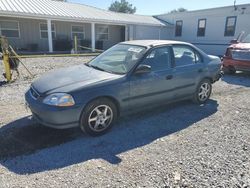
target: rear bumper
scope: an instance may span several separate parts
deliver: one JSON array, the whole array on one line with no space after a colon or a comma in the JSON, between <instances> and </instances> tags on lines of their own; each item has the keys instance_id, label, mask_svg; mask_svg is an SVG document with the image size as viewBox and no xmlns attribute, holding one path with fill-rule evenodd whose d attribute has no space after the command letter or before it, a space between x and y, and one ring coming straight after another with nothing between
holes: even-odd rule
<instances>
[{"instance_id":1,"label":"rear bumper","mask_svg":"<svg viewBox=\"0 0 250 188\"><path fill-rule=\"evenodd\" d=\"M250 66L246 67L248 66L234 66L235 70L240 71L250 71Z\"/></svg>"},{"instance_id":2,"label":"rear bumper","mask_svg":"<svg viewBox=\"0 0 250 188\"><path fill-rule=\"evenodd\" d=\"M220 80L222 78L223 74L223 72L221 71L217 74L216 75L213 79L213 83L215 83L215 82Z\"/></svg>"},{"instance_id":3,"label":"rear bumper","mask_svg":"<svg viewBox=\"0 0 250 188\"><path fill-rule=\"evenodd\" d=\"M80 106L64 107L60 107L50 106L43 103L39 100L36 100L31 96L29 90L25 95L25 99L27 104L31 111L34 119L39 123L46 126L53 128L60 129L64 129L69 128L76 127L79 125L79 121L81 114L82 109Z\"/></svg>"},{"instance_id":4,"label":"rear bumper","mask_svg":"<svg viewBox=\"0 0 250 188\"><path fill-rule=\"evenodd\" d=\"M249 61L245 60L237 60L228 58L224 58L223 61L223 68L233 67L237 70L248 71L250 70L250 59Z\"/></svg>"},{"instance_id":5,"label":"rear bumper","mask_svg":"<svg viewBox=\"0 0 250 188\"><path fill-rule=\"evenodd\" d=\"M234 69L237 71L245 71L249 72L250 70L250 66L246 66L232 65L227 65L229 66L223 65L223 68L221 68L225 71L227 71L229 68L229 70L233 68Z\"/></svg>"}]
</instances>

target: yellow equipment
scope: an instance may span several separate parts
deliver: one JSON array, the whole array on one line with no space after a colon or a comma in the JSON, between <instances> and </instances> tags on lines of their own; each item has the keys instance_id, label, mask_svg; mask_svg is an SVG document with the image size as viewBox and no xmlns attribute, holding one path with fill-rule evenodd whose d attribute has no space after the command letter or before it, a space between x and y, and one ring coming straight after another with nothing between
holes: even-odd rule
<instances>
[{"instance_id":1,"label":"yellow equipment","mask_svg":"<svg viewBox=\"0 0 250 188\"><path fill-rule=\"evenodd\" d=\"M8 82L10 82L12 79L12 75L13 71L16 71L18 76L19 76L18 65L19 67L19 62L20 62L18 58L12 58L11 55L13 55L14 50L9 46L8 41L5 37L1 37L0 40L1 47L2 49L3 57L4 71L5 69L4 74L3 74L7 81Z\"/></svg>"},{"instance_id":2,"label":"yellow equipment","mask_svg":"<svg viewBox=\"0 0 250 188\"><path fill-rule=\"evenodd\" d=\"M19 63L21 63L30 75L33 77L32 73L28 70L28 69L23 63L18 55L14 50L9 44L7 39L6 38L6 37L1 36L0 39L0 43L3 55L4 72L4 74L3 74L7 81L7 82L11 82L13 73L15 70L17 74L17 76L19 76L19 72L18 69Z\"/></svg>"},{"instance_id":3,"label":"yellow equipment","mask_svg":"<svg viewBox=\"0 0 250 188\"><path fill-rule=\"evenodd\" d=\"M8 82L12 81L11 80L11 72L9 60L9 53L8 49L9 47L7 39L5 37L1 37L1 46L3 54L3 62L5 71L4 75Z\"/></svg>"},{"instance_id":4,"label":"yellow equipment","mask_svg":"<svg viewBox=\"0 0 250 188\"><path fill-rule=\"evenodd\" d=\"M95 56L101 54L99 53L104 51L102 50L95 49L96 53L80 54L76 53L78 52L78 47L84 49L92 50L92 48L82 46L78 45L78 43L77 36L74 37L74 54L64 54L40 55L27 55L22 56L18 55L12 47L13 46L9 45L7 38L3 36L0 36L0 51L2 50L3 61L4 67L4 74L3 74L7 81L8 82L14 81L13 79L12 81L13 72L15 71L17 74L18 77L19 75L18 67L20 63L26 70L30 75L31 77L35 77L33 75L21 60L21 58L27 58L46 57L62 57L69 56L67 57L74 56Z\"/></svg>"}]
</instances>

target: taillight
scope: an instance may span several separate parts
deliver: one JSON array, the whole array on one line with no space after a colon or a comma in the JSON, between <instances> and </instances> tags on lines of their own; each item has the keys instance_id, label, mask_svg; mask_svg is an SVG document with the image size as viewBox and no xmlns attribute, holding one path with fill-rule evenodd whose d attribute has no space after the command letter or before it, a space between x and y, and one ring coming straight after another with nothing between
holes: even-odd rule
<instances>
[{"instance_id":1,"label":"taillight","mask_svg":"<svg viewBox=\"0 0 250 188\"><path fill-rule=\"evenodd\" d=\"M228 57L232 57L232 48L227 48L225 56Z\"/></svg>"}]
</instances>

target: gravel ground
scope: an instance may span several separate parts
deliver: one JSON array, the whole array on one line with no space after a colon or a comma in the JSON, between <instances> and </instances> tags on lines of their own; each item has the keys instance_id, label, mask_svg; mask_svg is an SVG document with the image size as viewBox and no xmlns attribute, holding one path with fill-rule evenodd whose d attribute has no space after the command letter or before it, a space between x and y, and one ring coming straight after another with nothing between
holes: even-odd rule
<instances>
[{"instance_id":1,"label":"gravel ground","mask_svg":"<svg viewBox=\"0 0 250 188\"><path fill-rule=\"evenodd\" d=\"M161 107L120 119L112 131L102 137L94 138L81 134L78 128L67 130L55 130L40 126L31 120L29 112L25 110L23 96L31 81L24 69L21 69L22 77L14 83L7 85L3 83L0 89L0 187L141 187L250 187L250 75L241 73L231 76L227 75L220 81L214 84L213 94L207 104L200 106L195 105L188 101L181 102ZM51 69L87 62L89 58L80 58L59 58L25 59L25 63L37 77ZM0 72L2 69L2 64L0 64Z\"/></svg>"}]
</instances>

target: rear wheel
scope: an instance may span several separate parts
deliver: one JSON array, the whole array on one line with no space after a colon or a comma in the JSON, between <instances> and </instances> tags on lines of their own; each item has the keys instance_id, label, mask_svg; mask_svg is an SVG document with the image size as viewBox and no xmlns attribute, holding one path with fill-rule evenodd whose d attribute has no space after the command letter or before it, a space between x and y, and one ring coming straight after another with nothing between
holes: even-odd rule
<instances>
[{"instance_id":1,"label":"rear wheel","mask_svg":"<svg viewBox=\"0 0 250 188\"><path fill-rule=\"evenodd\" d=\"M113 123L117 118L117 109L113 102L108 99L104 98L101 98L96 100L89 103L84 110L81 117L80 122L80 126L81 130L92 136L97 136L105 134L108 130L110 130L113 124Z\"/></svg>"},{"instance_id":2,"label":"rear wheel","mask_svg":"<svg viewBox=\"0 0 250 188\"><path fill-rule=\"evenodd\" d=\"M211 94L212 90L212 85L210 80L209 79L206 79L202 80L198 86L193 98L193 101L198 104L202 104L206 102L209 98Z\"/></svg>"},{"instance_id":3,"label":"rear wheel","mask_svg":"<svg viewBox=\"0 0 250 188\"><path fill-rule=\"evenodd\" d=\"M229 67L229 74L235 74L236 73L236 69L233 67Z\"/></svg>"}]
</instances>

